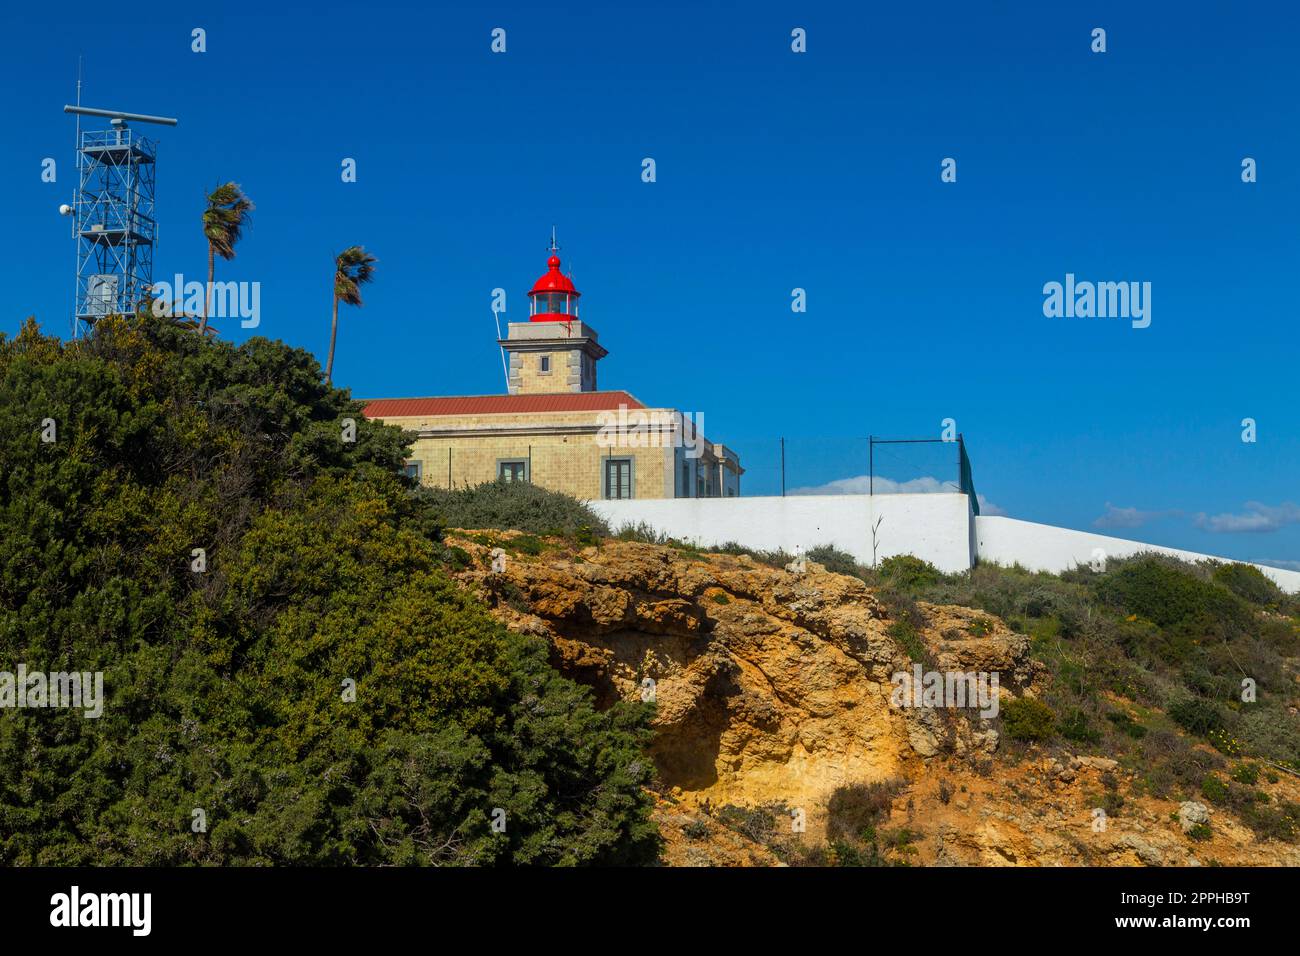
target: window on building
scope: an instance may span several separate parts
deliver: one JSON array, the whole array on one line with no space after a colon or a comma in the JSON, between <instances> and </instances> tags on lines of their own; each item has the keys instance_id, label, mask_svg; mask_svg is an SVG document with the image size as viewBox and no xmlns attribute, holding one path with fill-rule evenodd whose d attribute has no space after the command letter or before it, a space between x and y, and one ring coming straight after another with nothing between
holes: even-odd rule
<instances>
[{"instance_id":1,"label":"window on building","mask_svg":"<svg viewBox=\"0 0 1300 956\"><path fill-rule=\"evenodd\" d=\"M549 373L551 366L551 357L548 355L544 355L540 357L540 373Z\"/></svg>"},{"instance_id":2,"label":"window on building","mask_svg":"<svg viewBox=\"0 0 1300 956\"><path fill-rule=\"evenodd\" d=\"M533 297L535 314L569 314L569 303L567 294L561 293L543 293Z\"/></svg>"},{"instance_id":3,"label":"window on building","mask_svg":"<svg viewBox=\"0 0 1300 956\"><path fill-rule=\"evenodd\" d=\"M691 497L690 469L690 464L687 462L682 463L681 496L685 497Z\"/></svg>"},{"instance_id":4,"label":"window on building","mask_svg":"<svg viewBox=\"0 0 1300 956\"><path fill-rule=\"evenodd\" d=\"M504 460L498 462L498 479L507 482L522 482L528 480L527 467L528 463L526 459Z\"/></svg>"},{"instance_id":5,"label":"window on building","mask_svg":"<svg viewBox=\"0 0 1300 956\"><path fill-rule=\"evenodd\" d=\"M422 476L422 463L418 461L409 461L404 463L403 470L406 476L418 482Z\"/></svg>"},{"instance_id":6,"label":"window on building","mask_svg":"<svg viewBox=\"0 0 1300 956\"><path fill-rule=\"evenodd\" d=\"M629 499L633 497L632 490L632 460L628 458L609 458L604 460L604 498L609 499Z\"/></svg>"}]
</instances>

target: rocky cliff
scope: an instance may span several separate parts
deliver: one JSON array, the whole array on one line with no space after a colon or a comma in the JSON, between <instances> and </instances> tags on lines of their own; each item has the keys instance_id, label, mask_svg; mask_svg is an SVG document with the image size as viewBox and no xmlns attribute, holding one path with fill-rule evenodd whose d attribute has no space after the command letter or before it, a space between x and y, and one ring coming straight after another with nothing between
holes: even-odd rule
<instances>
[{"instance_id":1,"label":"rocky cliff","mask_svg":"<svg viewBox=\"0 0 1300 956\"><path fill-rule=\"evenodd\" d=\"M902 641L888 607L861 581L806 561L780 570L741 556L618 541L577 549L555 542L518 549L511 533L453 533L448 540L471 557L458 579L479 593L509 627L547 637L558 669L593 688L599 701L650 699L656 703L654 757L661 783L660 824L667 843L665 862L679 864L768 865L782 858L781 850L826 842L830 800L842 789L875 784L890 795L879 825L893 835L891 860L945 865L1300 863L1295 846L1258 839L1231 819L1216 820L1212 837L1190 838L1206 808L1131 795L1100 811L1106 793L1125 793L1130 772L1106 756L1030 747L1006 758L998 722L971 708L896 706L894 676L922 661L925 671L998 674L1000 702L1042 694L1048 675L1031 656L1029 640L990 615L966 608L920 604L915 640ZM756 828L732 825L757 807L771 823ZM1293 778L1275 784L1289 800L1300 795Z\"/></svg>"}]
</instances>

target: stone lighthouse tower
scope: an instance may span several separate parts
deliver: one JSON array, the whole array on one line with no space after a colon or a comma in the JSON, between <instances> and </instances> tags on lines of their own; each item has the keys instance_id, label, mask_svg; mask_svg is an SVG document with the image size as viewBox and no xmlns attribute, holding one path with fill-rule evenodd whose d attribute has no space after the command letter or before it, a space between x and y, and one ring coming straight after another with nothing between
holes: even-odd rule
<instances>
[{"instance_id":1,"label":"stone lighthouse tower","mask_svg":"<svg viewBox=\"0 0 1300 956\"><path fill-rule=\"evenodd\" d=\"M530 318L528 322L509 323L507 337L498 341L508 356L508 389L510 394L541 394L597 391L597 362L609 353L599 345L596 331L579 319L579 300L581 296L570 277L561 272L557 246L553 236L546 271L534 284L528 294L530 302Z\"/></svg>"}]
</instances>

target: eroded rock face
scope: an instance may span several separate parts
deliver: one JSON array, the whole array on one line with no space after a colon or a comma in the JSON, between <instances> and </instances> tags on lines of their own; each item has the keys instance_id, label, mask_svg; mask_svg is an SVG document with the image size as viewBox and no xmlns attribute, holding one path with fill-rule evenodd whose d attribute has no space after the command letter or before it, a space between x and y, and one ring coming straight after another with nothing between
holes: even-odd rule
<instances>
[{"instance_id":1,"label":"eroded rock face","mask_svg":"<svg viewBox=\"0 0 1300 956\"><path fill-rule=\"evenodd\" d=\"M595 689L601 703L653 695L657 708L654 755L662 782L684 794L717 803L782 803L817 810L837 786L901 776L904 762L947 752L990 751L997 746L997 732L958 713L890 706L893 674L910 670L912 662L889 635L890 614L859 579L831 573L809 560L801 572L772 569L743 556L699 555L667 547L613 541L570 555L510 559L504 576L528 607L498 605L511 626L549 636L558 668ZM935 624L922 635L938 669L1001 672L1003 693L1031 691L1041 672L1028 656L1028 640L993 621L991 631L976 638L968 630L975 612L922 605L922 613ZM486 588L495 584L478 568L465 574Z\"/></svg>"},{"instance_id":2,"label":"eroded rock face","mask_svg":"<svg viewBox=\"0 0 1300 956\"><path fill-rule=\"evenodd\" d=\"M720 825L713 810L725 804L804 809L814 843L831 794L840 786L898 779L904 784L881 826L915 833L915 864L975 866L1075 865L1192 866L1208 860L1229 865L1300 865L1300 847L1257 838L1226 812L1215 813L1210 835L1190 836L1205 807L1142 796L1134 770L1105 757L1032 746L1015 760L1000 753L996 729L968 711L891 706L894 675L912 668L908 655L890 635L891 613L862 582L805 561L789 570L772 569L744 556L697 554L668 547L609 541L577 552L560 546L533 557L510 552L502 573L490 572L489 546L453 534L450 541L472 553L474 565L456 576L483 596L510 628L547 637L557 668L593 688L602 705L653 693L657 706L653 755L665 789L657 814L669 865L779 865L770 849ZM998 674L1002 700L1045 691L1044 669L1029 656L1029 641L983 611L921 604L920 651L930 669ZM1283 775L1273 798L1300 801L1300 781ZM1114 786L1125 796L1118 815L1098 806Z\"/></svg>"}]
</instances>

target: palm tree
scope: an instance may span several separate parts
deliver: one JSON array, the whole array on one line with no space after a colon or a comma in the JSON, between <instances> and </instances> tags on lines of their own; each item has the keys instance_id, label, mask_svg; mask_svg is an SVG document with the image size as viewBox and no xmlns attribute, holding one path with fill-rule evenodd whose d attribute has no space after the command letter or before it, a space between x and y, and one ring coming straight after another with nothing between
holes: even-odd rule
<instances>
[{"instance_id":1,"label":"palm tree","mask_svg":"<svg viewBox=\"0 0 1300 956\"><path fill-rule=\"evenodd\" d=\"M240 186L232 181L216 187L207 197L207 206L202 216L203 230L208 242L208 277L205 292L203 313L199 329L200 333L206 333L215 268L215 256L219 255L228 261L235 257L234 247L241 237L243 228L249 220L249 214L254 208L252 201L242 193Z\"/></svg>"},{"instance_id":2,"label":"palm tree","mask_svg":"<svg viewBox=\"0 0 1300 956\"><path fill-rule=\"evenodd\" d=\"M363 305L359 287L372 280L376 258L368 253L360 246L353 246L346 249L335 258L335 265L332 326L326 373L326 384L331 384L338 320L339 301L358 307Z\"/></svg>"}]
</instances>

